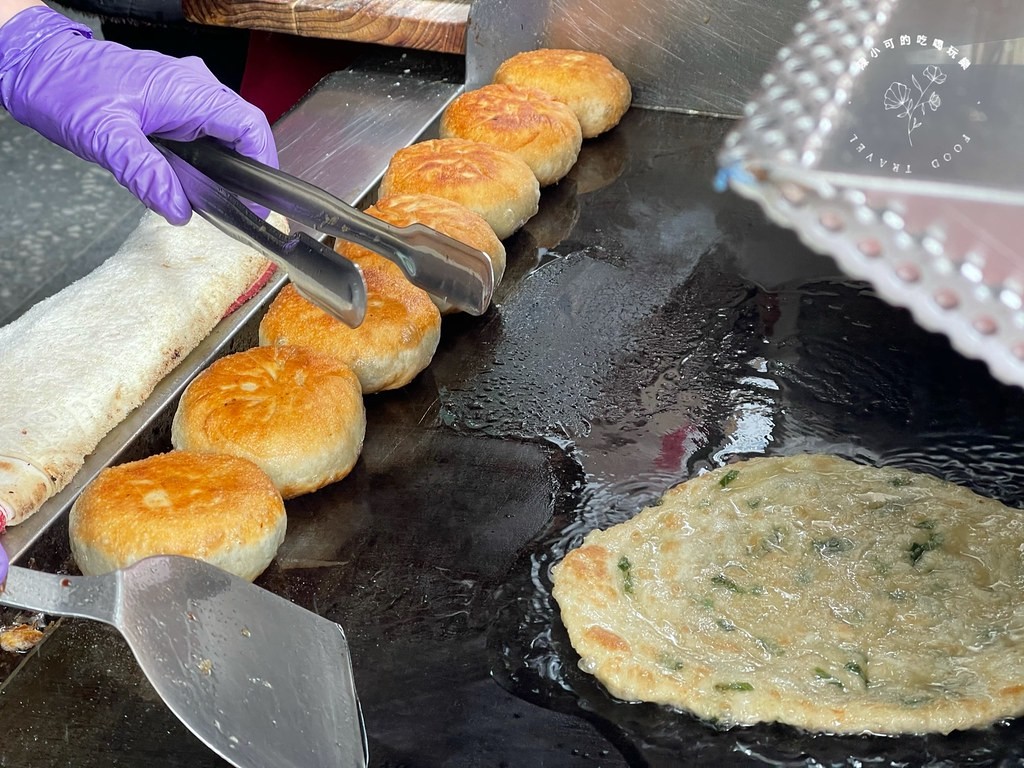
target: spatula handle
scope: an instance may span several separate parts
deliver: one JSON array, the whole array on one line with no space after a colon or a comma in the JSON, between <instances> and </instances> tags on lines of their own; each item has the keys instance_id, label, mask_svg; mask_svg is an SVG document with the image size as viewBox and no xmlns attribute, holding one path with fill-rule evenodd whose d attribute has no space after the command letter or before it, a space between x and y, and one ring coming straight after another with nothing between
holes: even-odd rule
<instances>
[{"instance_id":1,"label":"spatula handle","mask_svg":"<svg viewBox=\"0 0 1024 768\"><path fill-rule=\"evenodd\" d=\"M97 577L68 576L46 573L11 565L3 590L0 594L0 604L15 608L62 616L71 616L97 620L116 626L119 589L119 572L114 572Z\"/></svg>"}]
</instances>

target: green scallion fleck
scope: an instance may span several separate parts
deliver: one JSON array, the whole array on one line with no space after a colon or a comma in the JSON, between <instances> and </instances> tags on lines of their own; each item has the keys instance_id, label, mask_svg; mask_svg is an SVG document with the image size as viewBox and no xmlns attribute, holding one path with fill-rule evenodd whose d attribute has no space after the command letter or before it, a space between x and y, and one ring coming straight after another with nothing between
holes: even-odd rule
<instances>
[{"instance_id":1,"label":"green scallion fleck","mask_svg":"<svg viewBox=\"0 0 1024 768\"><path fill-rule=\"evenodd\" d=\"M736 479L737 479L739 475L739 471L734 469L728 471L721 477L719 481L719 485L724 488Z\"/></svg>"},{"instance_id":2,"label":"green scallion fleck","mask_svg":"<svg viewBox=\"0 0 1024 768\"><path fill-rule=\"evenodd\" d=\"M761 637L757 637L755 640L758 646L766 653L771 656L778 656L785 655L785 650L777 643L771 640Z\"/></svg>"},{"instance_id":3,"label":"green scallion fleck","mask_svg":"<svg viewBox=\"0 0 1024 768\"><path fill-rule=\"evenodd\" d=\"M737 593L743 593L744 591L738 584L723 574L719 574L711 578L712 584L724 587L730 591Z\"/></svg>"},{"instance_id":4,"label":"green scallion fleck","mask_svg":"<svg viewBox=\"0 0 1024 768\"><path fill-rule=\"evenodd\" d=\"M910 546L908 550L912 564L916 565L925 553L936 549L940 547L943 541L943 537L941 533L931 532L926 542L913 542Z\"/></svg>"},{"instance_id":5,"label":"green scallion fleck","mask_svg":"<svg viewBox=\"0 0 1024 768\"><path fill-rule=\"evenodd\" d=\"M915 542L910 545L909 551L911 562L916 564L927 550L927 543Z\"/></svg>"},{"instance_id":6,"label":"green scallion fleck","mask_svg":"<svg viewBox=\"0 0 1024 768\"><path fill-rule=\"evenodd\" d=\"M857 662L852 661L845 664L845 669L855 674L862 679L862 680L866 688L868 685L868 679L866 673L863 669Z\"/></svg>"},{"instance_id":7,"label":"green scallion fleck","mask_svg":"<svg viewBox=\"0 0 1024 768\"><path fill-rule=\"evenodd\" d=\"M816 667L814 671L817 678L822 681L840 688L844 688L843 683L826 670L820 667Z\"/></svg>"},{"instance_id":8,"label":"green scallion fleck","mask_svg":"<svg viewBox=\"0 0 1024 768\"><path fill-rule=\"evenodd\" d=\"M849 539L844 537L831 537L827 539L819 540L813 542L813 547L822 557L835 556L853 549L855 544Z\"/></svg>"},{"instance_id":9,"label":"green scallion fleck","mask_svg":"<svg viewBox=\"0 0 1024 768\"><path fill-rule=\"evenodd\" d=\"M617 564L618 569L623 573L623 591L628 594L633 594L634 590L634 586L631 569L631 564L628 558L624 555L620 557L620 558Z\"/></svg>"},{"instance_id":10,"label":"green scallion fleck","mask_svg":"<svg viewBox=\"0 0 1024 768\"><path fill-rule=\"evenodd\" d=\"M719 692L740 691L746 692L755 690L750 683L741 681L735 681L737 682L719 683L714 684L714 689Z\"/></svg>"}]
</instances>

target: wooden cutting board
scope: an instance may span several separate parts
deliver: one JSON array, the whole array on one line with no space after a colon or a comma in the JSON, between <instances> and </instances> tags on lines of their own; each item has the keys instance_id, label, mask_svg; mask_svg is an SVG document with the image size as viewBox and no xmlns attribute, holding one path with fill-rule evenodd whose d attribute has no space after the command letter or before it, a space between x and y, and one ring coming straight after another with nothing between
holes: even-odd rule
<instances>
[{"instance_id":1,"label":"wooden cutting board","mask_svg":"<svg viewBox=\"0 0 1024 768\"><path fill-rule=\"evenodd\" d=\"M471 0L182 0L185 17L195 23L289 33L304 36L372 43L440 52L462 54L465 48L465 34Z\"/></svg>"}]
</instances>

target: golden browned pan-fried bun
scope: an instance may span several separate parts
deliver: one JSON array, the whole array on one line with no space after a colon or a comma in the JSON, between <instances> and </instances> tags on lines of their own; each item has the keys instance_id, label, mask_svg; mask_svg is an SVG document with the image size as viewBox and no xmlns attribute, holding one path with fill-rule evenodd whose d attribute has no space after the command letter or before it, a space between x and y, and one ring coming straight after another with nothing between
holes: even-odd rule
<instances>
[{"instance_id":1,"label":"golden browned pan-fried bun","mask_svg":"<svg viewBox=\"0 0 1024 768\"><path fill-rule=\"evenodd\" d=\"M84 575L97 575L128 566L139 560L156 555L179 555L200 559L245 579L253 580L270 564L286 534L285 504L269 477L252 462L235 456L175 451L104 469L74 503L69 517L70 543L75 560Z\"/></svg>"},{"instance_id":2,"label":"golden browned pan-fried bun","mask_svg":"<svg viewBox=\"0 0 1024 768\"><path fill-rule=\"evenodd\" d=\"M528 164L542 187L555 183L565 176L576 161L582 142L582 134L579 121L571 108L539 89L511 84L492 84L460 95L445 110L440 121L439 132L442 138L461 138L488 143L514 154Z\"/></svg>"},{"instance_id":3,"label":"golden browned pan-fried bun","mask_svg":"<svg viewBox=\"0 0 1024 768\"><path fill-rule=\"evenodd\" d=\"M1024 712L1024 601L1020 597L1024 574L1024 514L933 476L892 468L876 468L825 455L801 455L787 458L759 458L722 467L668 491L660 505L644 510L630 521L591 534L554 569L554 594L580 663L620 699L667 704L728 725L778 721L811 730L839 733L941 733L983 726Z\"/></svg>"},{"instance_id":4,"label":"golden browned pan-fried bun","mask_svg":"<svg viewBox=\"0 0 1024 768\"><path fill-rule=\"evenodd\" d=\"M379 185L379 197L387 197L402 194L432 194L460 204L477 213L485 219L500 240L506 239L538 211L540 188L534 173L524 161L512 154L486 143L454 138L423 141L402 149L395 153Z\"/></svg>"},{"instance_id":5,"label":"golden browned pan-fried bun","mask_svg":"<svg viewBox=\"0 0 1024 768\"><path fill-rule=\"evenodd\" d=\"M505 271L506 253L504 246L489 225L481 216L462 205L433 195L417 194L413 195L397 195L378 199L376 203L366 209L366 213L396 226L403 227L419 223L484 252L490 258L495 287L499 284ZM365 249L352 243L341 242L336 249L350 259L357 260L365 254ZM438 297L431 297L443 315L458 310Z\"/></svg>"},{"instance_id":6,"label":"golden browned pan-fried bun","mask_svg":"<svg viewBox=\"0 0 1024 768\"><path fill-rule=\"evenodd\" d=\"M517 54L501 64L495 74L493 82L539 88L555 99L568 105L576 115L581 126L583 138L592 138L614 127L629 108L632 96L630 84L623 72L616 68L608 58L598 53L561 49L538 49Z\"/></svg>"},{"instance_id":7,"label":"golden browned pan-fried bun","mask_svg":"<svg viewBox=\"0 0 1024 768\"><path fill-rule=\"evenodd\" d=\"M250 460L265 471L285 499L313 491L344 478L354 466L362 448L366 422L360 382L354 372L342 362L311 349L291 346L257 347L218 359L194 379L183 393L172 423L172 443L176 449L230 454Z\"/></svg>"},{"instance_id":8,"label":"golden browned pan-fried bun","mask_svg":"<svg viewBox=\"0 0 1024 768\"><path fill-rule=\"evenodd\" d=\"M397 266L383 257L365 250L353 260L361 267L367 288L367 311L363 322L358 328L351 328L317 307L297 293L292 285L286 286L270 305L259 326L260 345L291 345L307 347L332 357L349 366L358 377L364 394L402 387L429 365L439 341L441 321L440 312L426 292L411 284Z\"/></svg>"}]
</instances>

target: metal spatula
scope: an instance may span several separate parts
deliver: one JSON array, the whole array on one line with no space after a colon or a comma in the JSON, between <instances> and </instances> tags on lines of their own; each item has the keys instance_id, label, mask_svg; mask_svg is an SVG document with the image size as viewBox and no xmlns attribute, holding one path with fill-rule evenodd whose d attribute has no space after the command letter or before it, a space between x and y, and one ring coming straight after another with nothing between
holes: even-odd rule
<instances>
[{"instance_id":1,"label":"metal spatula","mask_svg":"<svg viewBox=\"0 0 1024 768\"><path fill-rule=\"evenodd\" d=\"M297 768L365 766L366 761L360 718L347 642L341 627L257 586L200 561L176 556L159 556L143 560L125 569L97 577L69 577L11 567L0 604L55 615L91 618L112 625L123 634L148 679L175 715L210 748L237 768Z\"/></svg>"}]
</instances>

